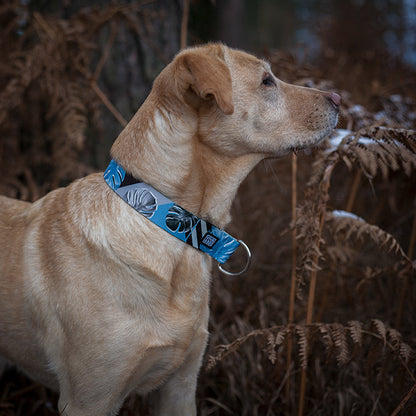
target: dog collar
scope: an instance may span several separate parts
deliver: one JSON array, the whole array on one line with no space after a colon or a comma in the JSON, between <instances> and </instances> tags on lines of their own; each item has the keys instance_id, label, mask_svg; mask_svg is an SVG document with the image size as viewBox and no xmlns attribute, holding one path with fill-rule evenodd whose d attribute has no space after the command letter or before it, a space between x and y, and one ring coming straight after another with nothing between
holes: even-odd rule
<instances>
[{"instance_id":1,"label":"dog collar","mask_svg":"<svg viewBox=\"0 0 416 416\"><path fill-rule=\"evenodd\" d=\"M126 172L116 161L112 160L103 175L106 182L125 202L142 215L167 232L182 241L203 252L208 254L223 265L240 245L247 251L247 262L243 270L235 273L224 270L219 263L220 270L227 275L239 275L246 271L250 264L251 254L247 246L243 241L235 239L223 230L198 217L176 204L149 185L142 182Z\"/></svg>"}]
</instances>

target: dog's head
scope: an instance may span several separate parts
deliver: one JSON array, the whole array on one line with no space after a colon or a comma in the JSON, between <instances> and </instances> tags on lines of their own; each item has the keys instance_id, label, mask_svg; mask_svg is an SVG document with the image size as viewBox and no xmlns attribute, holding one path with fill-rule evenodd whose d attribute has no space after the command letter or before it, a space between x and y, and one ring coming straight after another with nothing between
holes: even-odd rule
<instances>
[{"instance_id":1,"label":"dog's head","mask_svg":"<svg viewBox=\"0 0 416 416\"><path fill-rule=\"evenodd\" d=\"M237 156L249 153L257 153L266 156L279 156L292 150L316 145L329 134L336 124L340 102L340 97L336 94L287 84L277 78L272 72L269 64L247 53L218 44L210 44L205 46L187 49L180 53L155 82L155 87L161 94L162 90L166 98L172 105L172 95L187 103L191 110L198 113L198 137L210 147L230 156Z\"/></svg>"}]
</instances>

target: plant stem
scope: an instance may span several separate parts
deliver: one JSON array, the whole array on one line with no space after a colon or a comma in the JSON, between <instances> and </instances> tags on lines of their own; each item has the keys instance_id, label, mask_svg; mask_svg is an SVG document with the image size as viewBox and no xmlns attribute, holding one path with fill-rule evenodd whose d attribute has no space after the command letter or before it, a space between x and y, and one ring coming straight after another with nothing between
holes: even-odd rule
<instances>
[{"instance_id":1,"label":"plant stem","mask_svg":"<svg viewBox=\"0 0 416 416\"><path fill-rule=\"evenodd\" d=\"M330 183L330 178L333 170L337 162L330 163L325 170L321 183L319 195L324 198L324 203L322 207L320 207L320 218L318 235L316 237L315 245L319 251L323 227L325 220L327 199ZM311 279L309 289L306 322L306 326L312 323L317 280L317 268L319 260L319 255L317 251L312 262L315 268L311 273ZM302 368L301 376L300 393L298 416L303 416L306 390L306 368Z\"/></svg>"},{"instance_id":2,"label":"plant stem","mask_svg":"<svg viewBox=\"0 0 416 416\"><path fill-rule=\"evenodd\" d=\"M415 394L416 390L416 385L415 383L407 394L403 399L399 405L393 412L390 416L397 416L405 406L411 397Z\"/></svg>"},{"instance_id":3,"label":"plant stem","mask_svg":"<svg viewBox=\"0 0 416 416\"><path fill-rule=\"evenodd\" d=\"M346 204L346 208L345 208L347 212L352 212L352 210L356 197L357 193L360 183L362 175L362 170L358 169L355 174L351 188L351 190L348 196L348 199Z\"/></svg>"},{"instance_id":4,"label":"plant stem","mask_svg":"<svg viewBox=\"0 0 416 416\"><path fill-rule=\"evenodd\" d=\"M183 49L187 46L187 34L188 24L189 14L190 4L190 0L184 0L181 27L180 48Z\"/></svg>"},{"instance_id":5,"label":"plant stem","mask_svg":"<svg viewBox=\"0 0 416 416\"><path fill-rule=\"evenodd\" d=\"M291 280L290 297L288 319L288 325L292 325L294 318L295 295L296 287L296 273L297 253L296 224L297 188L297 157L294 152L292 155L292 210L292 222L293 226L292 235L292 263ZM286 366L287 379L285 393L286 402L289 409L290 397L290 385L291 379L290 375L293 339L291 331L287 341L287 368Z\"/></svg>"}]
</instances>

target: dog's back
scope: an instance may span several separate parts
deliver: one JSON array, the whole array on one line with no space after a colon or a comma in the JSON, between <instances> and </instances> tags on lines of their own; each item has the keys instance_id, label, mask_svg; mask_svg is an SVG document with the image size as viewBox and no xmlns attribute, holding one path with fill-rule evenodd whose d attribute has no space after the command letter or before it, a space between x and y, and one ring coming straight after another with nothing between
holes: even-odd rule
<instances>
[{"instance_id":1,"label":"dog's back","mask_svg":"<svg viewBox=\"0 0 416 416\"><path fill-rule=\"evenodd\" d=\"M15 241L23 239L24 228L26 221L26 210L31 207L31 203L17 200L2 196L0 196L0 271L2 278L0 281L0 287L3 292L7 283L8 277L7 277L10 273L9 269L16 265L15 257L21 255L20 250L15 251ZM18 278L16 274L15 274L14 278Z\"/></svg>"},{"instance_id":2,"label":"dog's back","mask_svg":"<svg viewBox=\"0 0 416 416\"><path fill-rule=\"evenodd\" d=\"M2 276L0 283L0 290L4 292L9 278L19 279L18 274L11 270L16 264L21 262L16 262L16 257L20 257L22 255L21 250L16 250L16 240L22 241L26 219L26 211L33 204L26 202L17 200L2 196L0 196L0 272ZM0 303L0 312L2 306ZM23 247L20 243L18 246Z\"/></svg>"},{"instance_id":3,"label":"dog's back","mask_svg":"<svg viewBox=\"0 0 416 416\"><path fill-rule=\"evenodd\" d=\"M14 216L24 211L31 206L31 203L2 196L0 196L0 223L2 224L7 221Z\"/></svg>"},{"instance_id":4,"label":"dog's back","mask_svg":"<svg viewBox=\"0 0 416 416\"><path fill-rule=\"evenodd\" d=\"M33 375L39 372L37 367L41 361L41 351L33 345L32 341L26 342L29 338L33 340L32 335L33 330L26 325L23 316L26 300L21 289L23 285L23 274L24 238L28 214L32 205L31 203L0 196L0 293L1 298L0 307L0 343L0 373L3 369L5 361L2 357L6 356L23 364L27 372ZM26 357L22 362L22 357ZM33 357L38 357L34 361Z\"/></svg>"}]
</instances>

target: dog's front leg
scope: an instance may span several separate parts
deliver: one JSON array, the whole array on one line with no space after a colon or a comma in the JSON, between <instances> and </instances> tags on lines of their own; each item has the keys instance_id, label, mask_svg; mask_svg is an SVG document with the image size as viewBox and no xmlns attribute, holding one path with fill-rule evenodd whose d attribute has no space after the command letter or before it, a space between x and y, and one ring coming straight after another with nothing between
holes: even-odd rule
<instances>
[{"instance_id":1,"label":"dog's front leg","mask_svg":"<svg viewBox=\"0 0 416 416\"><path fill-rule=\"evenodd\" d=\"M195 396L197 384L197 379L208 336L206 329L204 328L202 333L199 334L192 343L187 356L181 367L176 370L160 388L154 395L155 410L157 416L196 416L197 412L196 409Z\"/></svg>"}]
</instances>

